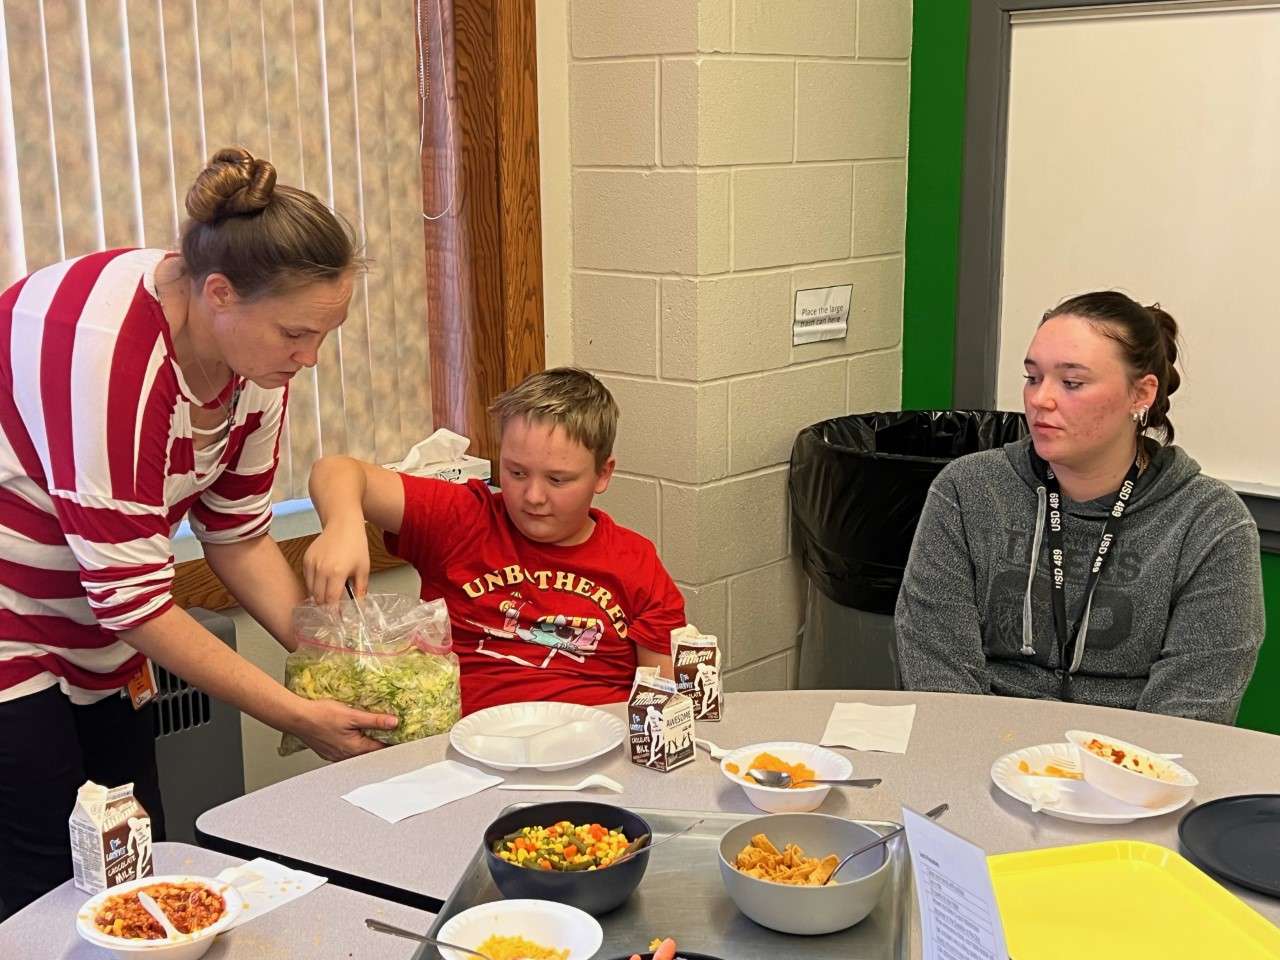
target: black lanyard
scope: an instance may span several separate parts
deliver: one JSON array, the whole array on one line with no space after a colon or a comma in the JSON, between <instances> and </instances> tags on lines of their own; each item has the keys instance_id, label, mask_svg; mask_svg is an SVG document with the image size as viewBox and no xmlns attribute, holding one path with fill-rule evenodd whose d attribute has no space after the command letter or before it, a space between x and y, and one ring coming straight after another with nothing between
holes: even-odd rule
<instances>
[{"instance_id":1,"label":"black lanyard","mask_svg":"<svg viewBox=\"0 0 1280 960\"><path fill-rule=\"evenodd\" d=\"M1139 461L1136 457L1120 487L1114 504L1104 524L1085 587L1084 601L1081 607L1081 619L1073 629L1069 629L1066 607L1065 586L1065 550L1062 533L1061 489L1052 467L1033 453L1033 459L1042 462L1048 503L1048 539L1051 563L1052 608L1059 653L1060 699L1071 701L1071 667L1085 613L1089 608L1103 568L1110 552L1115 548L1122 519L1140 471Z\"/></svg>"}]
</instances>

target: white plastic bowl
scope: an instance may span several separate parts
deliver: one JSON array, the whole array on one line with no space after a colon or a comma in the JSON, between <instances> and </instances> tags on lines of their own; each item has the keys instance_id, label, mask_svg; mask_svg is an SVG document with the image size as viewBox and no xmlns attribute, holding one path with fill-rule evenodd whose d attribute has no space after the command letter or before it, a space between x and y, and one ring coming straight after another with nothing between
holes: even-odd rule
<instances>
[{"instance_id":1,"label":"white plastic bowl","mask_svg":"<svg viewBox=\"0 0 1280 960\"><path fill-rule=\"evenodd\" d=\"M475 950L490 936L519 936L549 948L569 951L569 960L588 960L601 948L604 934L599 923L587 913L574 907L550 901L526 899L512 899L485 903L463 911L449 919L436 934L438 939ZM441 946L440 953L448 960L472 960L469 956Z\"/></svg>"},{"instance_id":2,"label":"white plastic bowl","mask_svg":"<svg viewBox=\"0 0 1280 960\"><path fill-rule=\"evenodd\" d=\"M134 960L144 954L149 960L197 960L209 950L218 934L227 928L239 915L243 908L243 900L239 892L231 885L212 878L192 875L161 875L125 882L92 896L77 912L76 927L81 937L89 943L107 950L123 960ZM185 935L177 940L142 940L106 935L97 929L94 919L102 905L108 898L161 883L200 883L223 897L226 906L222 915L216 922L191 935Z\"/></svg>"},{"instance_id":3,"label":"white plastic bowl","mask_svg":"<svg viewBox=\"0 0 1280 960\"><path fill-rule=\"evenodd\" d=\"M840 931L864 920L878 904L890 872L889 850L898 840L867 852L847 864L827 886L800 886L775 883L746 875L734 866L738 854L756 834L763 833L780 851L789 843L797 843L808 857L821 858L831 853L841 858L880 834L872 828L843 818L828 815L803 813L758 817L737 825L724 834L719 847L719 865L726 891L737 907L754 922L780 932L799 935L819 935ZM785 956L804 956L804 949L798 945Z\"/></svg>"},{"instance_id":4,"label":"white plastic bowl","mask_svg":"<svg viewBox=\"0 0 1280 960\"><path fill-rule=\"evenodd\" d=\"M1177 802L1187 802L1198 785L1198 779L1179 764L1162 758L1156 753L1140 746L1110 736L1079 730L1069 730L1066 734L1068 740L1075 746L1084 779L1090 786L1121 801L1146 808L1158 808ZM1177 778L1172 781L1161 780L1120 766L1092 752L1084 745L1094 739L1149 757L1156 765L1167 767Z\"/></svg>"},{"instance_id":5,"label":"white plastic bowl","mask_svg":"<svg viewBox=\"0 0 1280 960\"><path fill-rule=\"evenodd\" d=\"M742 747L727 754L721 761L720 770L725 777L743 789L751 803L759 809L772 813L792 813L813 811L822 804L831 788L825 784L788 788L766 787L744 780L745 775L753 760L761 753L770 753L789 764L803 763L815 771L816 777L824 779L847 779L852 776L853 766L847 758L820 746L799 742L766 742ZM727 768L728 764L736 764L739 774L731 774Z\"/></svg>"}]
</instances>

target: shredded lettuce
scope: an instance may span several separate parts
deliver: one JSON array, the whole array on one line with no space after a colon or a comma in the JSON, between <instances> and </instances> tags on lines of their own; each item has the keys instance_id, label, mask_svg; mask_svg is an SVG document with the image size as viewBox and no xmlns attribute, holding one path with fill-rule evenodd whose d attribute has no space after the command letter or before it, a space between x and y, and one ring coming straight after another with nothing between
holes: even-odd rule
<instances>
[{"instance_id":1,"label":"shredded lettuce","mask_svg":"<svg viewBox=\"0 0 1280 960\"><path fill-rule=\"evenodd\" d=\"M414 647L394 656L362 655L358 652L302 646L287 658L285 684L291 691L307 699L332 699L367 712L394 714L400 721L395 729L365 731L370 737L388 744L399 744L449 731L460 717L459 667L455 656L430 654ZM287 734L279 748L283 756L305 746Z\"/></svg>"}]
</instances>

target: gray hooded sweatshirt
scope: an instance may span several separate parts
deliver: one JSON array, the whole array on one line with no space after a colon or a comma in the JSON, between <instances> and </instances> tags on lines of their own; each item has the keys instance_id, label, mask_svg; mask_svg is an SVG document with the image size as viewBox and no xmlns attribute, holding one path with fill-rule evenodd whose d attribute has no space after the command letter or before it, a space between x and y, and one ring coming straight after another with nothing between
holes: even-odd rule
<instances>
[{"instance_id":1,"label":"gray hooded sweatshirt","mask_svg":"<svg viewBox=\"0 0 1280 960\"><path fill-rule=\"evenodd\" d=\"M1255 522L1238 496L1224 484L1201 473L1199 465L1178 447L1153 448L1152 461L1139 477L1099 581L1074 655L1072 696L1075 701L1226 723L1233 723L1265 633L1259 539ZM1058 699L1060 661L1053 617L1044 484L1031 468L1030 438L956 460L942 471L931 486L912 547L896 609L897 646L904 685L912 689ZM1087 577L1115 494L1081 504L1062 497L1066 603L1070 629L1080 622Z\"/></svg>"}]
</instances>

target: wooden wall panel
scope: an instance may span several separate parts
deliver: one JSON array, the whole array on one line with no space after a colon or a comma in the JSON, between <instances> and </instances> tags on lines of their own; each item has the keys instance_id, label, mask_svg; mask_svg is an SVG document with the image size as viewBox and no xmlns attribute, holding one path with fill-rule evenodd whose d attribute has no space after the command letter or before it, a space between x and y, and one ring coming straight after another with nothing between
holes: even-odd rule
<instances>
[{"instance_id":1,"label":"wooden wall panel","mask_svg":"<svg viewBox=\"0 0 1280 960\"><path fill-rule=\"evenodd\" d=\"M506 361L505 386L511 386L545 367L545 351L540 214L540 170L539 166L535 10L535 0L516 0L497 5L497 108L499 139L498 162L500 191L499 202Z\"/></svg>"},{"instance_id":2,"label":"wooden wall panel","mask_svg":"<svg viewBox=\"0 0 1280 960\"><path fill-rule=\"evenodd\" d=\"M434 218L424 221L434 423L472 437L471 453L497 462L498 441L485 409L494 397L545 364L542 304L542 282L536 98L536 56L533 0L442 0L444 58L442 63L440 24L431 16L424 17L428 72L423 159L424 209Z\"/></svg>"}]
</instances>

